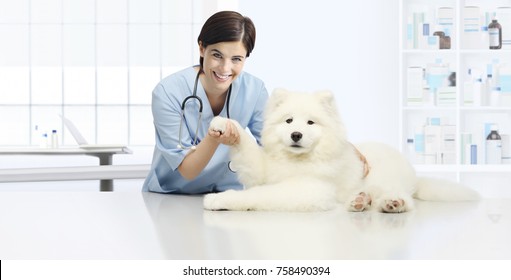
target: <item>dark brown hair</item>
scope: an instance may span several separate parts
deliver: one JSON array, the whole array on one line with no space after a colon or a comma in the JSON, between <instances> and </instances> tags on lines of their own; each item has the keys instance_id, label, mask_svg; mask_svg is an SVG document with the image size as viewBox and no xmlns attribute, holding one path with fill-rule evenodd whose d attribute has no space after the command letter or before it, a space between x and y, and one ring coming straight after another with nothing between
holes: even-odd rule
<instances>
[{"instance_id":1,"label":"dark brown hair","mask_svg":"<svg viewBox=\"0 0 511 280\"><path fill-rule=\"evenodd\" d=\"M256 33L255 27L251 19L240 14L240 13L233 11L221 11L212 15L204 24L198 38L198 43L203 45L201 46L205 48L209 45L224 42L230 42L241 41L243 44L247 52L246 57L249 57L255 45ZM201 57L200 62L201 70L203 67L203 57Z\"/></svg>"}]
</instances>

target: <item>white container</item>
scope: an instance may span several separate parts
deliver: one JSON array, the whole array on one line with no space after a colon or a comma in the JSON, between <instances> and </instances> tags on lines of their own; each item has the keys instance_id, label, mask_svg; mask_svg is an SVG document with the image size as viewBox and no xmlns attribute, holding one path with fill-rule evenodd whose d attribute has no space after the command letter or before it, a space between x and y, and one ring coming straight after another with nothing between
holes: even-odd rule
<instances>
[{"instance_id":1,"label":"white container","mask_svg":"<svg viewBox=\"0 0 511 280\"><path fill-rule=\"evenodd\" d=\"M501 135L502 147L502 164L511 164L511 138L509 134L503 134Z\"/></svg>"},{"instance_id":2,"label":"white container","mask_svg":"<svg viewBox=\"0 0 511 280\"><path fill-rule=\"evenodd\" d=\"M502 162L502 142L501 137L498 133L498 129L497 125L491 125L491 131L488 135L486 139L486 154L485 156L486 160L486 164L501 164Z\"/></svg>"},{"instance_id":3,"label":"white container","mask_svg":"<svg viewBox=\"0 0 511 280\"><path fill-rule=\"evenodd\" d=\"M59 145L58 140L57 130L52 130L51 139L51 148L56 149L57 149Z\"/></svg>"}]
</instances>

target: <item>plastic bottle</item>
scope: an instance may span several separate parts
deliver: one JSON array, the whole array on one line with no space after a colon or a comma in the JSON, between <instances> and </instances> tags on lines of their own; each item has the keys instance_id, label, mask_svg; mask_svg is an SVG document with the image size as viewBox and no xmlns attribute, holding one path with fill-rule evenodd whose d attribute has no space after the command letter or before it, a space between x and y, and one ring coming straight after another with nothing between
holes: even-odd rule
<instances>
[{"instance_id":1,"label":"plastic bottle","mask_svg":"<svg viewBox=\"0 0 511 280\"><path fill-rule=\"evenodd\" d=\"M501 88L499 87L493 87L491 92L490 95L490 106L495 107L496 107L500 106L501 90Z\"/></svg>"},{"instance_id":2,"label":"plastic bottle","mask_svg":"<svg viewBox=\"0 0 511 280\"><path fill-rule=\"evenodd\" d=\"M42 133L44 134L41 134L40 142L39 144L40 148L48 148L48 142L49 144L48 137L47 133Z\"/></svg>"},{"instance_id":3,"label":"plastic bottle","mask_svg":"<svg viewBox=\"0 0 511 280\"><path fill-rule=\"evenodd\" d=\"M491 131L488 135L486 139L486 164L501 164L502 162L502 142L501 137L498 132L498 126L494 124L492 124L490 129Z\"/></svg>"},{"instance_id":4,"label":"plastic bottle","mask_svg":"<svg viewBox=\"0 0 511 280\"><path fill-rule=\"evenodd\" d=\"M480 106L482 105L483 91L483 85L482 80L480 77L476 79L473 84L473 105L476 106Z\"/></svg>"},{"instance_id":5,"label":"plastic bottle","mask_svg":"<svg viewBox=\"0 0 511 280\"><path fill-rule=\"evenodd\" d=\"M58 139L57 130L52 130L51 141L51 148L55 149L58 148Z\"/></svg>"},{"instance_id":6,"label":"plastic bottle","mask_svg":"<svg viewBox=\"0 0 511 280\"><path fill-rule=\"evenodd\" d=\"M416 153L415 148L414 139L412 138L407 138L407 151L408 159L411 164L415 164L416 163L415 154Z\"/></svg>"},{"instance_id":7,"label":"plastic bottle","mask_svg":"<svg viewBox=\"0 0 511 280\"><path fill-rule=\"evenodd\" d=\"M489 48L492 49L501 49L502 47L502 27L495 17L493 17L492 22L488 25L489 41Z\"/></svg>"},{"instance_id":8,"label":"plastic bottle","mask_svg":"<svg viewBox=\"0 0 511 280\"><path fill-rule=\"evenodd\" d=\"M492 91L495 86L494 85L492 74L487 74L487 78L485 84L485 88L483 96L483 101L482 105L485 106L491 106L491 101Z\"/></svg>"}]
</instances>

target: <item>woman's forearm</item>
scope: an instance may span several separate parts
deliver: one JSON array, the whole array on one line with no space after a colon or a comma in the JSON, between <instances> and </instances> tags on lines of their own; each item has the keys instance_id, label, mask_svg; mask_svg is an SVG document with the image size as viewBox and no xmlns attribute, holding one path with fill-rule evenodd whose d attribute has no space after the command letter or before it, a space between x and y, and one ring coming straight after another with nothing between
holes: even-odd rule
<instances>
[{"instance_id":1,"label":"woman's forearm","mask_svg":"<svg viewBox=\"0 0 511 280\"><path fill-rule=\"evenodd\" d=\"M206 166L213 156L219 144L215 139L208 135L197 145L195 150L190 150L181 163L178 167L178 171L180 172L181 176L188 180L191 180L198 176Z\"/></svg>"}]
</instances>

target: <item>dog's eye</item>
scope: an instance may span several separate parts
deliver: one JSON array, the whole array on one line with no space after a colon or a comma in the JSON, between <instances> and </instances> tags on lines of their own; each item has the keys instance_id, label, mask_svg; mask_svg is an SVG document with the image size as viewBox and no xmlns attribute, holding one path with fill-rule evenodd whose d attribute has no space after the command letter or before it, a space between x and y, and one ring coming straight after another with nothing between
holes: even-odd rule
<instances>
[{"instance_id":1,"label":"dog's eye","mask_svg":"<svg viewBox=\"0 0 511 280\"><path fill-rule=\"evenodd\" d=\"M311 120L310 120L306 123L309 125L313 125L315 122Z\"/></svg>"},{"instance_id":2,"label":"dog's eye","mask_svg":"<svg viewBox=\"0 0 511 280\"><path fill-rule=\"evenodd\" d=\"M286 123L288 123L289 124L293 122L293 119L292 118L288 118L287 120L286 118Z\"/></svg>"}]
</instances>

